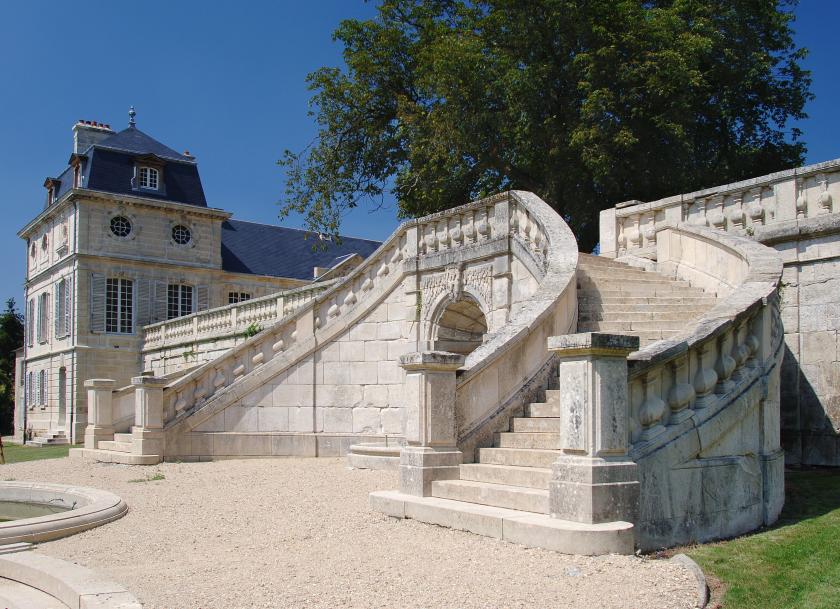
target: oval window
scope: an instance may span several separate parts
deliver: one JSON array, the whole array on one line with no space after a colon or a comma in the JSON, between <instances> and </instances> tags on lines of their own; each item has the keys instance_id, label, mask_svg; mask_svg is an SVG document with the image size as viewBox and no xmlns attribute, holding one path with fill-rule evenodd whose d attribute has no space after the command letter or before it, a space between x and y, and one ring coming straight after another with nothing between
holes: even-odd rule
<instances>
[{"instance_id":1,"label":"oval window","mask_svg":"<svg viewBox=\"0 0 840 609\"><path fill-rule=\"evenodd\" d=\"M131 223L128 218L121 216L116 216L110 219L110 228L113 234L118 237L127 237L131 232Z\"/></svg>"},{"instance_id":2,"label":"oval window","mask_svg":"<svg viewBox=\"0 0 840 609\"><path fill-rule=\"evenodd\" d=\"M172 228L172 238L175 243L180 245L184 245L188 244L191 240L191 232L189 228L183 225L178 224Z\"/></svg>"}]
</instances>

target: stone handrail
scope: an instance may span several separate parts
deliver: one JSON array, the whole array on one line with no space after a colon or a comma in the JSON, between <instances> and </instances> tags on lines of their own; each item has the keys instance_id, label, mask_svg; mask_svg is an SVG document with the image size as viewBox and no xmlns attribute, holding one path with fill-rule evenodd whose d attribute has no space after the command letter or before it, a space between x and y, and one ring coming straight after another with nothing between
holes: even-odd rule
<instances>
[{"instance_id":1,"label":"stone handrail","mask_svg":"<svg viewBox=\"0 0 840 609\"><path fill-rule=\"evenodd\" d=\"M477 372L492 365L511 350L503 345L510 341L519 342L527 327L543 323L555 328L552 307L564 293L570 309L563 314L574 317L573 284L576 251L571 231L547 205L529 193L509 192L404 223L362 264L298 310L212 361L203 365L167 386L164 401L164 419L169 427L189 418L188 427L194 428L239 397L257 389L279 373L311 354L319 346L330 342L367 314L402 282L405 277L423 270L444 269L468 260L490 258L509 252L541 285L534 297L510 310L510 324L496 324L499 328L489 334L487 342L467 359L464 383ZM510 362L518 375L530 372L529 368ZM418 296L417 313L419 318L423 305ZM422 341L418 322L416 340ZM500 277L510 270L500 269ZM451 286L437 286L443 291Z\"/></svg>"},{"instance_id":2,"label":"stone handrail","mask_svg":"<svg viewBox=\"0 0 840 609\"><path fill-rule=\"evenodd\" d=\"M148 325L143 328L143 352L184 344L190 344L209 337L216 338L241 334L252 324L258 326L269 325L287 316L335 284L337 280L331 280L282 291L262 297L199 312L169 320Z\"/></svg>"},{"instance_id":3,"label":"stone handrail","mask_svg":"<svg viewBox=\"0 0 840 609\"><path fill-rule=\"evenodd\" d=\"M840 159L775 173L748 180L714 187L649 202L629 201L600 212L600 245L602 254L613 257L628 254L650 254L656 249L657 233L664 228L682 222L739 234L753 235L766 226L829 214L837 210L837 202L840 198Z\"/></svg>"},{"instance_id":4,"label":"stone handrail","mask_svg":"<svg viewBox=\"0 0 840 609\"><path fill-rule=\"evenodd\" d=\"M783 341L778 292L782 270L782 261L775 251L746 238L703 227L683 223L676 226L664 228L657 237L656 254L658 271L699 285L724 297L695 324L679 335L652 344L628 356L631 457L636 460L685 432L686 428L708 419L748 391L762 391L762 380L778 365Z\"/></svg>"}]
</instances>

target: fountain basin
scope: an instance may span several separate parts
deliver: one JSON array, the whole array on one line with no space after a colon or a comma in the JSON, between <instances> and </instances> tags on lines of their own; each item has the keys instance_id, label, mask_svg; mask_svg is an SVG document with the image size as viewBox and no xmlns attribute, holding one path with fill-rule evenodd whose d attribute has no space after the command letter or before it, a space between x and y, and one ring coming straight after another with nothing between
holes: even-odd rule
<instances>
[{"instance_id":1,"label":"fountain basin","mask_svg":"<svg viewBox=\"0 0 840 609\"><path fill-rule=\"evenodd\" d=\"M66 536L116 520L127 513L129 507L119 496L103 490L87 487L23 481L1 481L0 486L0 519L7 520L0 523L0 545L24 542L31 543L46 541Z\"/></svg>"}]
</instances>

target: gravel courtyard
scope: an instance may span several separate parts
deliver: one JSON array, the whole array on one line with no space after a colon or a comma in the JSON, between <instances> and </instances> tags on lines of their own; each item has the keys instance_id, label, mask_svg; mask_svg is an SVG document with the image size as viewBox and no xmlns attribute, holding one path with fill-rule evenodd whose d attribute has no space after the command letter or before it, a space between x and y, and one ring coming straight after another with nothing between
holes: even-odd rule
<instances>
[{"instance_id":1,"label":"gravel courtyard","mask_svg":"<svg viewBox=\"0 0 840 609\"><path fill-rule=\"evenodd\" d=\"M374 490L396 488L397 474L348 469L343 459L230 460L207 463L170 463L149 467L77 463L65 458L0 466L1 479L34 480L99 487L120 494L131 507L127 516L113 523L71 537L42 544L37 551L84 565L123 583L151 609L322 608L562 608L566 607L688 609L694 606L694 582L687 570L668 562L621 556L593 557L566 556L411 521L392 520L367 508L367 494Z\"/></svg>"}]
</instances>

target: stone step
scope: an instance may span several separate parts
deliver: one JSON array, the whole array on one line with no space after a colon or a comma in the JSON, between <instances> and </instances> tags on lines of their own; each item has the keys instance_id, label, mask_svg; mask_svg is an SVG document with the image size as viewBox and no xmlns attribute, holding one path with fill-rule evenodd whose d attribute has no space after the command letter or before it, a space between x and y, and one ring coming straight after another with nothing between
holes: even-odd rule
<instances>
[{"instance_id":1,"label":"stone step","mask_svg":"<svg viewBox=\"0 0 840 609\"><path fill-rule=\"evenodd\" d=\"M551 469L545 468L476 463L472 464L461 464L460 469L460 479L470 481L548 490L551 477Z\"/></svg>"},{"instance_id":2,"label":"stone step","mask_svg":"<svg viewBox=\"0 0 840 609\"><path fill-rule=\"evenodd\" d=\"M558 450L553 450L505 448L479 448L479 461L483 464L489 464L539 468L550 468L554 462L562 453Z\"/></svg>"},{"instance_id":3,"label":"stone step","mask_svg":"<svg viewBox=\"0 0 840 609\"><path fill-rule=\"evenodd\" d=\"M98 449L103 450L127 453L132 453L132 442L102 441L98 441Z\"/></svg>"},{"instance_id":4,"label":"stone step","mask_svg":"<svg viewBox=\"0 0 840 609\"><path fill-rule=\"evenodd\" d=\"M653 342L674 336L678 332L674 331L610 331L611 334L627 335L638 336L642 347ZM584 322L578 324L578 332L609 332L600 328L600 322Z\"/></svg>"},{"instance_id":5,"label":"stone step","mask_svg":"<svg viewBox=\"0 0 840 609\"><path fill-rule=\"evenodd\" d=\"M396 491L377 491L369 495L370 508L395 518L410 518L418 521L486 536L530 547L542 548L563 553L588 555L621 554L634 554L633 524L625 522L615 522L591 525L557 519L544 514L537 514L434 497L416 497L402 494Z\"/></svg>"},{"instance_id":6,"label":"stone step","mask_svg":"<svg viewBox=\"0 0 840 609\"><path fill-rule=\"evenodd\" d=\"M582 293L578 291L579 306L614 305L650 305L713 306L717 300L711 296L687 296L683 297L675 296L658 296L653 295L643 296L613 295L606 294Z\"/></svg>"},{"instance_id":7,"label":"stone step","mask_svg":"<svg viewBox=\"0 0 840 609\"><path fill-rule=\"evenodd\" d=\"M535 433L513 432L504 432L496 434L496 439L495 446L501 448L542 449L551 449L555 450L560 448L560 433Z\"/></svg>"},{"instance_id":8,"label":"stone step","mask_svg":"<svg viewBox=\"0 0 840 609\"><path fill-rule=\"evenodd\" d=\"M158 455L142 455L104 449L71 448L69 452L69 458L87 462L93 462L114 463L130 465L153 465L161 462L162 458Z\"/></svg>"},{"instance_id":9,"label":"stone step","mask_svg":"<svg viewBox=\"0 0 840 609\"><path fill-rule=\"evenodd\" d=\"M69 444L69 440L64 437L35 437L31 442L31 444L37 447L50 446L61 445L65 445Z\"/></svg>"},{"instance_id":10,"label":"stone step","mask_svg":"<svg viewBox=\"0 0 840 609\"><path fill-rule=\"evenodd\" d=\"M464 480L441 480L432 482L432 496L440 498L535 513L548 514L549 510L549 494L548 490L537 489L499 484L494 484Z\"/></svg>"},{"instance_id":11,"label":"stone step","mask_svg":"<svg viewBox=\"0 0 840 609\"><path fill-rule=\"evenodd\" d=\"M114 433L114 441L119 442L125 443L126 442L131 443L133 438L132 433Z\"/></svg>"},{"instance_id":12,"label":"stone step","mask_svg":"<svg viewBox=\"0 0 840 609\"><path fill-rule=\"evenodd\" d=\"M553 433L560 432L561 419L555 417L547 418L532 418L533 415L525 418L519 417L515 417L511 419L511 432L536 433Z\"/></svg>"},{"instance_id":13,"label":"stone step","mask_svg":"<svg viewBox=\"0 0 840 609\"><path fill-rule=\"evenodd\" d=\"M579 253L578 258L578 266L592 266L627 269L634 269L639 267L631 266L625 263L617 261L611 258L589 254Z\"/></svg>"},{"instance_id":14,"label":"stone step","mask_svg":"<svg viewBox=\"0 0 840 609\"><path fill-rule=\"evenodd\" d=\"M654 285L649 287L645 287L632 285L622 285L617 283L610 286L594 287L584 287L578 288L578 295L587 298L633 297L660 298L699 297L703 297L704 293L691 288L667 285Z\"/></svg>"},{"instance_id":15,"label":"stone step","mask_svg":"<svg viewBox=\"0 0 840 609\"><path fill-rule=\"evenodd\" d=\"M676 307L671 311L665 312L617 311L608 311L608 312L588 310L579 310L578 318L580 322L587 321L619 321L632 322L651 321L655 320L662 321L685 321L695 319L701 316L707 310L695 307L688 308L682 307Z\"/></svg>"},{"instance_id":16,"label":"stone step","mask_svg":"<svg viewBox=\"0 0 840 609\"><path fill-rule=\"evenodd\" d=\"M579 322L579 328L582 326L597 328L598 332L614 333L621 332L627 333L665 331L677 332L686 329L692 325L689 320L684 319L675 321L654 320L638 321L616 321L612 320L604 321L589 321ZM595 330L582 330L585 331L597 331Z\"/></svg>"},{"instance_id":17,"label":"stone step","mask_svg":"<svg viewBox=\"0 0 840 609\"><path fill-rule=\"evenodd\" d=\"M560 417L560 407L559 400L548 402L539 402L531 403L526 406L526 415L529 417Z\"/></svg>"},{"instance_id":18,"label":"stone step","mask_svg":"<svg viewBox=\"0 0 840 609\"><path fill-rule=\"evenodd\" d=\"M708 304L704 305L688 306L684 303L676 304L662 304L657 302L641 304L630 304L622 302L610 303L603 303L590 300L579 300L579 312L593 313L602 312L635 313L651 314L652 315L660 313L666 314L679 313L685 311L698 314L703 314L709 309L709 305L714 304L714 299L694 299L697 300L709 300Z\"/></svg>"},{"instance_id":19,"label":"stone step","mask_svg":"<svg viewBox=\"0 0 840 609\"><path fill-rule=\"evenodd\" d=\"M675 280L654 274L630 275L622 273L603 273L605 274L595 276L584 274L577 274L578 285L586 287L593 286L597 286L603 288L607 288L613 285L629 285L641 287L660 286L665 285L675 287L679 287L692 288L691 284L683 280Z\"/></svg>"},{"instance_id":20,"label":"stone step","mask_svg":"<svg viewBox=\"0 0 840 609\"><path fill-rule=\"evenodd\" d=\"M558 389L548 389L545 391L546 397L545 395L546 402L559 402L561 395L561 391Z\"/></svg>"}]
</instances>

